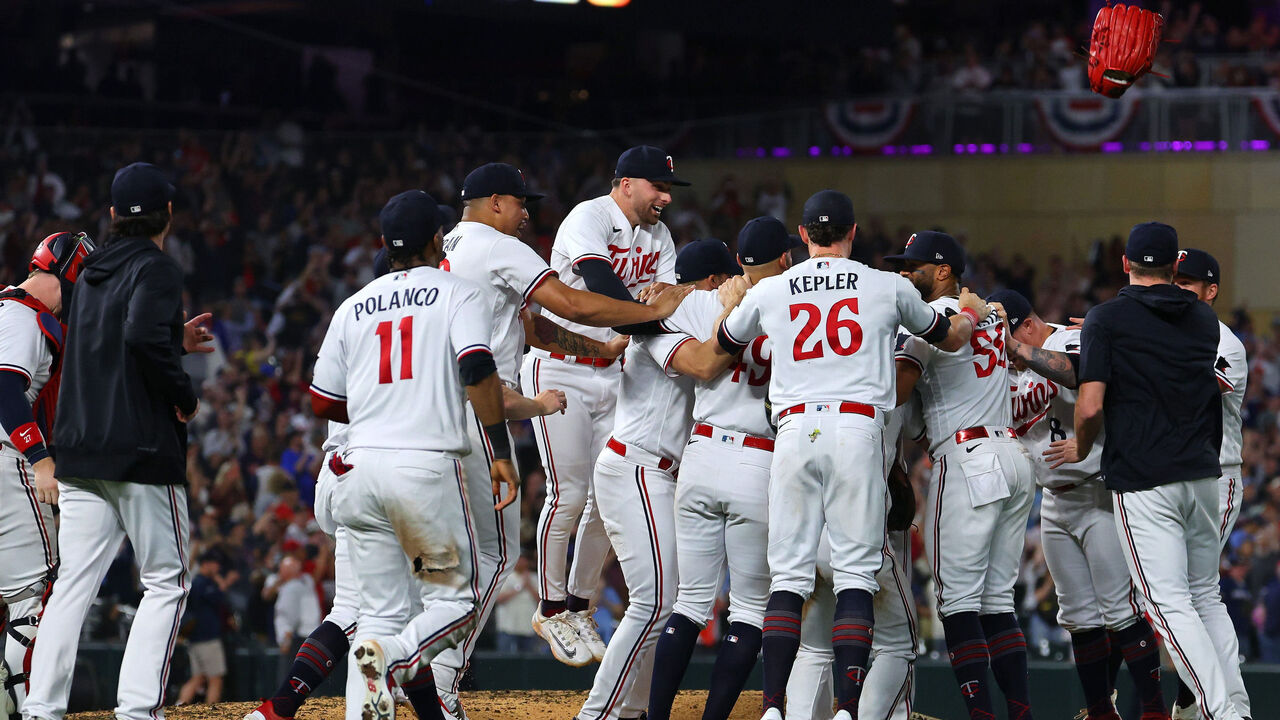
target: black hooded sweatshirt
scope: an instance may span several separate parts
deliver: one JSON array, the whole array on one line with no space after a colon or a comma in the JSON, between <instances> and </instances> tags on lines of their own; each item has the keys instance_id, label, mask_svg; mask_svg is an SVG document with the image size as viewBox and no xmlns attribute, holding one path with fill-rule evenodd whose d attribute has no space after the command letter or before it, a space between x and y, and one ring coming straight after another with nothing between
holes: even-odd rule
<instances>
[{"instance_id":1,"label":"black hooded sweatshirt","mask_svg":"<svg viewBox=\"0 0 1280 720\"><path fill-rule=\"evenodd\" d=\"M182 273L179 265L148 238L118 238L91 254L85 261L67 321L68 329L54 435L58 438L57 476L62 480L81 478L163 485L186 483L186 426L176 418L175 407L190 414L198 403L190 380L181 365L183 331L182 300Z\"/></svg>"},{"instance_id":2,"label":"black hooded sweatshirt","mask_svg":"<svg viewBox=\"0 0 1280 720\"><path fill-rule=\"evenodd\" d=\"M1215 313L1193 293L1169 284L1146 286L1131 285L1122 289L1117 297L1089 311L1081 334L1080 382L1100 381L1107 383L1104 404L1105 440L1101 459L1107 488L1117 491L1141 490L1175 482L1218 477L1221 471L1218 460L1222 434L1221 400L1214 371L1220 330Z\"/></svg>"}]
</instances>

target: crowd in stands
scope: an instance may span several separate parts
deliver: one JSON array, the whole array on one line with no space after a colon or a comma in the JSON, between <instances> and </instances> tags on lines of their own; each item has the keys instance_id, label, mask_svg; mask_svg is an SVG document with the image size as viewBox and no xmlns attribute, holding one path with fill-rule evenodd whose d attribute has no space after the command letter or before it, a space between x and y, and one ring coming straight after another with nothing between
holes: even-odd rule
<instances>
[{"instance_id":1,"label":"crowd in stands","mask_svg":"<svg viewBox=\"0 0 1280 720\"><path fill-rule=\"evenodd\" d=\"M35 134L0 144L0 252L6 285L20 281L35 242L53 231L83 229L99 239L105 235L107 190L114 169L133 159L146 158L172 173L178 187L173 224L164 249L185 269L188 312L212 312L218 352L186 359L202 395L200 413L189 425L188 474L193 558L199 558L203 583L226 594L202 618L206 633L193 632L192 641L206 640L209 623L246 641L287 648L333 597L333 547L311 513L326 427L310 411L307 389L317 349L335 305L370 280L379 238L374 219L385 199L407 187L423 187L444 203L456 204L461 179L469 169L493 158L512 160L528 170L531 187L549 196L538 204L524 240L546 256L559 221L575 202L608 192L612 152L539 139L510 147L479 134L342 144L305 140L301 130L286 125L273 132L231 132L215 139L186 132L160 146L154 136L117 135L91 143L44 146ZM1240 520L1223 559L1223 593L1249 656L1280 659L1280 331L1255 327L1242 310L1229 321L1246 345L1252 363L1244 409L1245 498ZM1120 238L1100 239L1086 257L1051 256L1040 269L1017 249L974 253L965 283L983 294L1005 286L1018 290L1050 321L1064 321L1113 296L1126 281L1114 259L1122 255ZM715 187L679 193L665 219L680 244L706 235L732 242L745 220L764 213L785 218L795 198L780 177L749 187L728 176ZM532 539L546 481L526 422L514 426L523 483L522 505L525 558L503 597L490 647L517 650L546 649L528 638L531 602ZM1033 520L1020 587L1033 642L1044 650L1062 639ZM101 611L86 632L97 637L114 637L139 595L127 544L101 589ZM910 235L909 228L891 228L871 214L859 231L854 256L875 266ZM598 615L606 638L627 597L616 565L609 572ZM917 562L917 591L926 628L930 619L927 563ZM927 489L927 458L915 457L912 475L919 494Z\"/></svg>"}]
</instances>

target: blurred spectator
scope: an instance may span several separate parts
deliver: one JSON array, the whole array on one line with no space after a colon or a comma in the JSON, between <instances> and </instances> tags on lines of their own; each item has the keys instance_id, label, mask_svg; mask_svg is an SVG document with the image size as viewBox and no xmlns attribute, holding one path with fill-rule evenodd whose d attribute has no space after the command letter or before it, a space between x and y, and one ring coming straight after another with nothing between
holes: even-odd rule
<instances>
[{"instance_id":1,"label":"blurred spectator","mask_svg":"<svg viewBox=\"0 0 1280 720\"><path fill-rule=\"evenodd\" d=\"M222 642L222 630L232 628L235 624L224 592L238 579L238 573L233 570L223 575L221 559L216 551L205 551L199 558L198 572L192 580L183 628L186 635L191 668L191 678L181 687L177 702L178 706L189 704L203 689L206 703L215 704L221 699L226 668L225 651Z\"/></svg>"},{"instance_id":2,"label":"blurred spectator","mask_svg":"<svg viewBox=\"0 0 1280 720\"><path fill-rule=\"evenodd\" d=\"M303 573L302 563L297 557L290 555L281 560L277 574L267 580L262 592L265 600L274 600L274 624L276 644L280 653L278 674L282 675L287 672L301 644L322 620L322 611L316 584L311 576Z\"/></svg>"}]
</instances>

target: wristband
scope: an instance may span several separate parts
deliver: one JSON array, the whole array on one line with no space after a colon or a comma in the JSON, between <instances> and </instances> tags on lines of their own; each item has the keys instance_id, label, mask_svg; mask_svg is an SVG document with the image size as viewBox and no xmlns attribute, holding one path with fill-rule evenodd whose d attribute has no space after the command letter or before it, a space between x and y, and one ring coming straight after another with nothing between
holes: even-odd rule
<instances>
[{"instance_id":1,"label":"wristband","mask_svg":"<svg viewBox=\"0 0 1280 720\"><path fill-rule=\"evenodd\" d=\"M43 459L50 456L39 428L35 422L28 422L17 428L9 437L15 448L26 457L28 463L33 465Z\"/></svg>"},{"instance_id":2,"label":"wristband","mask_svg":"<svg viewBox=\"0 0 1280 720\"><path fill-rule=\"evenodd\" d=\"M511 460L511 449L505 421L491 425L484 426L484 430L487 437L493 460Z\"/></svg>"},{"instance_id":3,"label":"wristband","mask_svg":"<svg viewBox=\"0 0 1280 720\"><path fill-rule=\"evenodd\" d=\"M968 317L971 321L972 327L976 329L980 323L978 315L972 308L965 308L961 310L960 314Z\"/></svg>"}]
</instances>

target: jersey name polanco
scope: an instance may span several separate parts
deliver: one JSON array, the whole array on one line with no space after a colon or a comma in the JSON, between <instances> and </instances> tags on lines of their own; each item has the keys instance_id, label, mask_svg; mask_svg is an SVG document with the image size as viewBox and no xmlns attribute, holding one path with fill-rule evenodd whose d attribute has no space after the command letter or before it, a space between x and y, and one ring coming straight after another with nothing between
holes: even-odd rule
<instances>
[{"instance_id":1,"label":"jersey name polanco","mask_svg":"<svg viewBox=\"0 0 1280 720\"><path fill-rule=\"evenodd\" d=\"M908 337L897 353L898 358L914 363L922 372L915 389L920 393L931 453L958 431L975 426L1010 427L1012 419L1003 321L994 312L974 330L969 344L953 352L947 352L916 337ZM945 296L930 303L938 312L953 316L959 312L958 298Z\"/></svg>"},{"instance_id":2,"label":"jersey name polanco","mask_svg":"<svg viewBox=\"0 0 1280 720\"><path fill-rule=\"evenodd\" d=\"M35 403L40 391L50 379L52 372L53 354L49 347L49 342L39 327L36 313L32 308L12 300L0 301L0 371L20 373L26 383L25 398L28 404ZM17 428L5 427L3 435L0 439L0 446L14 450L9 434Z\"/></svg>"},{"instance_id":3,"label":"jersey name polanco","mask_svg":"<svg viewBox=\"0 0 1280 720\"><path fill-rule=\"evenodd\" d=\"M771 370L771 347L766 336L761 335L749 344L738 361L709 382L696 381L693 417L695 422L766 438L774 437L765 403L768 395ZM661 323L668 331L686 334L704 342L713 337L716 321L724 309L716 291L695 290L688 295L674 313Z\"/></svg>"},{"instance_id":4,"label":"jersey name polanco","mask_svg":"<svg viewBox=\"0 0 1280 720\"><path fill-rule=\"evenodd\" d=\"M334 315L318 355L311 390L319 396L346 403L350 420L346 446L352 448L427 450L465 454L470 450L464 415L465 390L460 375L458 361L474 352L490 353L491 315L476 284L435 268L425 266L391 273L376 279L342 303Z\"/></svg>"},{"instance_id":5,"label":"jersey name polanco","mask_svg":"<svg viewBox=\"0 0 1280 720\"><path fill-rule=\"evenodd\" d=\"M482 223L463 221L444 240L445 259L441 264L441 268L473 282L479 287L492 318L493 328L492 348L500 379L511 388L518 389L518 376L525 343L524 325L518 314L530 302L530 297L543 282L556 274L534 250L519 240Z\"/></svg>"},{"instance_id":6,"label":"jersey name polanco","mask_svg":"<svg viewBox=\"0 0 1280 720\"><path fill-rule=\"evenodd\" d=\"M1031 369L1020 372L1010 371L1010 386L1013 394L1012 405L1013 426L1034 459L1037 481L1040 486L1051 489L1079 483L1100 474L1102 449L1105 441L1104 433L1100 433L1089 454L1082 462L1065 464L1055 469L1050 468L1043 455L1053 441L1074 438L1074 410L1077 396L1076 391L1045 378ZM1055 330L1045 341L1042 349L1079 355L1080 341L1080 330L1051 324Z\"/></svg>"},{"instance_id":7,"label":"jersey name polanco","mask_svg":"<svg viewBox=\"0 0 1280 720\"><path fill-rule=\"evenodd\" d=\"M570 288L588 290L585 281L573 269L583 260L596 259L607 261L635 298L645 286L654 282L675 283L675 247L669 231L663 223L632 226L614 199L607 195L578 204L566 217L559 227L551 252L551 267ZM544 309L543 314L565 328L600 341L607 341L615 335L609 328L591 327L568 321Z\"/></svg>"},{"instance_id":8,"label":"jersey name polanco","mask_svg":"<svg viewBox=\"0 0 1280 720\"><path fill-rule=\"evenodd\" d=\"M616 405L613 438L625 444L671 460L678 465L689 437L694 396L694 381L670 369L671 361L680 346L694 341L691 336L675 333L634 337L625 352L625 370L622 374Z\"/></svg>"},{"instance_id":9,"label":"jersey name polanco","mask_svg":"<svg viewBox=\"0 0 1280 720\"><path fill-rule=\"evenodd\" d=\"M773 348L770 394L774 416L789 407L805 402L860 402L887 411L896 405L893 352L898 325L924 335L944 321L938 312L925 303L912 285L900 275L877 270L851 259L819 257L810 259L755 285L723 323L723 333L738 346L748 345L761 335L767 335Z\"/></svg>"},{"instance_id":10,"label":"jersey name polanco","mask_svg":"<svg viewBox=\"0 0 1280 720\"><path fill-rule=\"evenodd\" d=\"M1248 375L1248 366L1245 348L1229 327L1220 322L1220 336L1218 354L1215 370L1222 396L1223 420L1223 436L1220 451L1220 463L1225 473L1227 468L1242 464L1242 420L1241 411Z\"/></svg>"}]
</instances>

